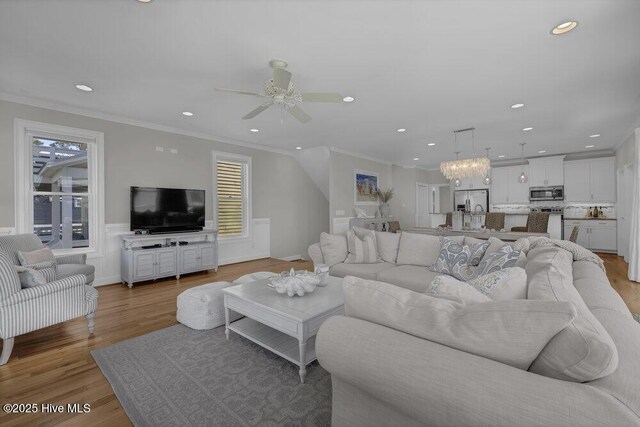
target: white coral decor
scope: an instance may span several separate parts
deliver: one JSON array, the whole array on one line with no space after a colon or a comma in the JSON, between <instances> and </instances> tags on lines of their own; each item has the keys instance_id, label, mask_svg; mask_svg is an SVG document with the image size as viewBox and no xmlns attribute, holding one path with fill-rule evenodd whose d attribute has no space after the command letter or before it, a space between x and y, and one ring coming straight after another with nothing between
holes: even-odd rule
<instances>
[{"instance_id":1,"label":"white coral decor","mask_svg":"<svg viewBox=\"0 0 640 427\"><path fill-rule=\"evenodd\" d=\"M290 297L297 295L302 297L305 293L309 293L313 292L320 281L320 278L316 275L305 272L297 275L293 268L287 274L269 279L269 286L274 288L277 292L282 294L285 293Z\"/></svg>"}]
</instances>

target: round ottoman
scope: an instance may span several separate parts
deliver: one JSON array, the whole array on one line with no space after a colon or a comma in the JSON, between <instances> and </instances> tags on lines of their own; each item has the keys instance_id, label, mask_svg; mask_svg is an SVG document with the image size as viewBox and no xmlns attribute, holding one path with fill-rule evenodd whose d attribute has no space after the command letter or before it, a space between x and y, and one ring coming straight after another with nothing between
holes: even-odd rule
<instances>
[{"instance_id":1,"label":"round ottoman","mask_svg":"<svg viewBox=\"0 0 640 427\"><path fill-rule=\"evenodd\" d=\"M185 290L177 298L177 320L184 325L197 330L205 330L214 328L225 324L224 299L222 289L235 285L229 282L214 282ZM230 310L230 321L234 321L238 319L242 316Z\"/></svg>"}]
</instances>

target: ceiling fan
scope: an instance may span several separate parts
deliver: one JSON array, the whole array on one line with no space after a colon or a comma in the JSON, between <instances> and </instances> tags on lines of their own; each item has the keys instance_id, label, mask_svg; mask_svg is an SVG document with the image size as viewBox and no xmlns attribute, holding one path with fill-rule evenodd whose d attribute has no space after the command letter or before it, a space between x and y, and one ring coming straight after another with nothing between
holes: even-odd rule
<instances>
[{"instance_id":1,"label":"ceiling fan","mask_svg":"<svg viewBox=\"0 0 640 427\"><path fill-rule=\"evenodd\" d=\"M215 88L216 91L228 92L238 94L255 96L261 98L268 98L268 100L241 118L244 119L251 119L273 105L280 106L282 109L287 111L298 120L303 123L309 122L312 118L308 114L297 105L297 103L306 102L342 103L342 97L340 93L299 93L291 80L293 74L286 69L288 64L285 60L272 59L269 64L273 70L273 78L264 82L264 93L244 90L239 90L223 88Z\"/></svg>"}]
</instances>

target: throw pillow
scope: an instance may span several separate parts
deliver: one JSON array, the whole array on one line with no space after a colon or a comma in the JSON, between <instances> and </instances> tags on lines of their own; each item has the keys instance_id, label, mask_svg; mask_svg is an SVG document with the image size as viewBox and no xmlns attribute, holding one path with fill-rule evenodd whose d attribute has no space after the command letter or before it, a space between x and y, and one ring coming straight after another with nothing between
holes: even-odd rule
<instances>
[{"instance_id":1,"label":"throw pillow","mask_svg":"<svg viewBox=\"0 0 640 427\"><path fill-rule=\"evenodd\" d=\"M486 251L490 244L489 242L483 242L481 243L475 243L465 244L469 247L470 253L470 260L468 264L471 266L477 266L481 261Z\"/></svg>"},{"instance_id":2,"label":"throw pillow","mask_svg":"<svg viewBox=\"0 0 640 427\"><path fill-rule=\"evenodd\" d=\"M475 276L475 267L470 266L471 254L470 247L445 237L440 237L442 243L439 256L431 269L436 272L449 275L466 282Z\"/></svg>"},{"instance_id":3,"label":"throw pillow","mask_svg":"<svg viewBox=\"0 0 640 427\"><path fill-rule=\"evenodd\" d=\"M375 233L378 253L383 261L396 264L397 260L401 234L396 233L384 232L376 231Z\"/></svg>"},{"instance_id":4,"label":"throw pillow","mask_svg":"<svg viewBox=\"0 0 640 427\"><path fill-rule=\"evenodd\" d=\"M18 266L14 266L18 274L22 288L30 288L43 285L47 283L47 281L45 277L40 271L29 268Z\"/></svg>"},{"instance_id":5,"label":"throw pillow","mask_svg":"<svg viewBox=\"0 0 640 427\"><path fill-rule=\"evenodd\" d=\"M348 276L343 281L345 315L378 324L450 347L526 370L551 339L576 317L575 307L569 302L523 300L497 301L468 305L411 291L394 285Z\"/></svg>"},{"instance_id":6,"label":"throw pillow","mask_svg":"<svg viewBox=\"0 0 640 427\"><path fill-rule=\"evenodd\" d=\"M397 265L411 265L429 267L433 265L438 258L441 246L440 239L436 236L415 233L401 232L397 260Z\"/></svg>"},{"instance_id":7,"label":"throw pillow","mask_svg":"<svg viewBox=\"0 0 640 427\"><path fill-rule=\"evenodd\" d=\"M519 299L527 299L527 276L524 269L517 267L509 267L483 275L476 277L468 282L468 285L479 291L483 295L495 301Z\"/></svg>"},{"instance_id":8,"label":"throw pillow","mask_svg":"<svg viewBox=\"0 0 640 427\"><path fill-rule=\"evenodd\" d=\"M493 300L480 292L472 286L465 282L457 280L456 278L446 275L438 275L429 284L425 293L436 297L443 298L458 302L464 304L472 304L488 302Z\"/></svg>"},{"instance_id":9,"label":"throw pillow","mask_svg":"<svg viewBox=\"0 0 640 427\"><path fill-rule=\"evenodd\" d=\"M320 245L324 263L330 267L339 263L343 263L347 257L348 253L347 242L346 236L342 235L331 234L323 232L320 237Z\"/></svg>"},{"instance_id":10,"label":"throw pillow","mask_svg":"<svg viewBox=\"0 0 640 427\"><path fill-rule=\"evenodd\" d=\"M484 275L507 268L515 267L521 253L520 251L514 251L509 245L505 245L495 252L488 255L485 255L475 271L473 278Z\"/></svg>"},{"instance_id":11,"label":"throw pillow","mask_svg":"<svg viewBox=\"0 0 640 427\"><path fill-rule=\"evenodd\" d=\"M51 249L46 247L28 252L18 251L17 255L21 266L38 269L43 268L49 268L53 266L56 262L55 257Z\"/></svg>"},{"instance_id":12,"label":"throw pillow","mask_svg":"<svg viewBox=\"0 0 640 427\"><path fill-rule=\"evenodd\" d=\"M379 260L376 248L375 234L373 233L365 235L362 239L356 235L355 231L352 230L348 230L347 235L347 242L349 254L344 262L346 264L365 264L378 263Z\"/></svg>"}]
</instances>

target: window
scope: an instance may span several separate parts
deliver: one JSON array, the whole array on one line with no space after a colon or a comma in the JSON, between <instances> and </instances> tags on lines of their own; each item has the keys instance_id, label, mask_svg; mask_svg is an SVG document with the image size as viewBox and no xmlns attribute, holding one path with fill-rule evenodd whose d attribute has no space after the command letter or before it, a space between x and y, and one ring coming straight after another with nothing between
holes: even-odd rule
<instances>
[{"instance_id":1,"label":"window","mask_svg":"<svg viewBox=\"0 0 640 427\"><path fill-rule=\"evenodd\" d=\"M102 235L104 227L103 204L103 184L102 149L103 134L84 130L32 122L16 120L16 170L20 171L16 176L16 227L18 232L34 232L46 246L58 252L101 252Z\"/></svg>"},{"instance_id":2,"label":"window","mask_svg":"<svg viewBox=\"0 0 640 427\"><path fill-rule=\"evenodd\" d=\"M249 236L250 196L250 157L213 152L214 169L215 215L220 238L243 238Z\"/></svg>"}]
</instances>

